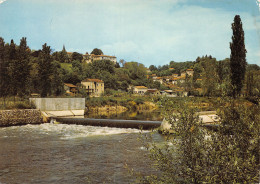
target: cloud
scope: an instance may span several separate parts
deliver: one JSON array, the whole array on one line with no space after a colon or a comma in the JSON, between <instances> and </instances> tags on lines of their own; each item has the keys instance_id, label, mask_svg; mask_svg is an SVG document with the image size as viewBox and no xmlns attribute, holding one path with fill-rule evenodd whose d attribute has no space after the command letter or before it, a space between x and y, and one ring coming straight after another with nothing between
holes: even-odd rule
<instances>
[{"instance_id":1,"label":"cloud","mask_svg":"<svg viewBox=\"0 0 260 184\"><path fill-rule=\"evenodd\" d=\"M0 0L0 4L1 4L7 0Z\"/></svg>"},{"instance_id":2,"label":"cloud","mask_svg":"<svg viewBox=\"0 0 260 184\"><path fill-rule=\"evenodd\" d=\"M18 7L14 9L17 5L13 3L12 9L8 11L4 7L0 18L1 35L12 35L9 39L14 37L12 30L17 31L18 38L24 36L23 34L29 34L28 41L32 40L32 48L40 48L42 44L46 42L56 50L62 49L64 43L67 50L81 52L81 53L90 52L95 48L101 48L106 55L115 55L118 59L124 59L128 61L137 61L143 63L147 66L152 64L157 65L168 64L170 60L179 61L195 60L199 56L206 55L211 55L219 59L223 59L230 56L229 44L232 35L231 24L236 14L240 14L245 32L246 48L248 48L248 62L255 63L260 60L260 56L255 54L257 50L260 50L259 41L260 20L259 16L253 17L250 12L218 7L203 6L202 3L196 3L190 4L191 0L165 0L161 1L155 0L87 0L69 0L65 1L59 0L27 0L22 2L23 8ZM1 21L1 16L10 12L17 12L13 17L9 16Z\"/></svg>"}]
</instances>

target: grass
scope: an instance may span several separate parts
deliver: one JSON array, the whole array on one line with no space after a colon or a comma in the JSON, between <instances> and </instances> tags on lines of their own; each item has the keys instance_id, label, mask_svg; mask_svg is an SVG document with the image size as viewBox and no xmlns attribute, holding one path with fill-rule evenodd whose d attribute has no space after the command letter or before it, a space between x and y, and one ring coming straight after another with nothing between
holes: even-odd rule
<instances>
[{"instance_id":1,"label":"grass","mask_svg":"<svg viewBox=\"0 0 260 184\"><path fill-rule=\"evenodd\" d=\"M72 64L70 63L60 63L62 68L68 71L72 71Z\"/></svg>"},{"instance_id":2,"label":"grass","mask_svg":"<svg viewBox=\"0 0 260 184\"><path fill-rule=\"evenodd\" d=\"M14 101L14 97L8 97L4 100L3 98L0 98L0 110L4 110L21 109L35 109L36 107L32 104L30 103L29 99L23 99L16 97Z\"/></svg>"}]
</instances>

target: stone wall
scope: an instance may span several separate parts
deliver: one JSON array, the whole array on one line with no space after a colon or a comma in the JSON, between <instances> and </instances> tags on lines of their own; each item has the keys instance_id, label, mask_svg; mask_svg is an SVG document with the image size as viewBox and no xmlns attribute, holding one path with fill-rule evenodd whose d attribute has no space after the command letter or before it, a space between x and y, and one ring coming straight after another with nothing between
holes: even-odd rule
<instances>
[{"instance_id":1,"label":"stone wall","mask_svg":"<svg viewBox=\"0 0 260 184\"><path fill-rule=\"evenodd\" d=\"M23 125L28 124L38 124L43 122L42 116L40 111L35 109L25 109L21 110L0 110L0 127L7 126Z\"/></svg>"},{"instance_id":2,"label":"stone wall","mask_svg":"<svg viewBox=\"0 0 260 184\"><path fill-rule=\"evenodd\" d=\"M36 108L42 111L54 111L73 110L84 110L85 108L85 98L30 98L30 102L33 102L36 106Z\"/></svg>"}]
</instances>

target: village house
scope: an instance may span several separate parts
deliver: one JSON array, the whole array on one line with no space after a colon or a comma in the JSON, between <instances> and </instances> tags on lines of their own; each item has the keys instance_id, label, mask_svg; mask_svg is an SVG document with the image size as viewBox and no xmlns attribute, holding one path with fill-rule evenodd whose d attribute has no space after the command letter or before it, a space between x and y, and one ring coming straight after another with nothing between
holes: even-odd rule
<instances>
[{"instance_id":1,"label":"village house","mask_svg":"<svg viewBox=\"0 0 260 184\"><path fill-rule=\"evenodd\" d=\"M177 77L180 75L176 74L172 74L172 76L176 78Z\"/></svg>"},{"instance_id":2,"label":"village house","mask_svg":"<svg viewBox=\"0 0 260 184\"><path fill-rule=\"evenodd\" d=\"M64 83L64 89L66 93L72 95L72 96L76 94L75 93L77 92L77 86L74 85L69 83Z\"/></svg>"},{"instance_id":3,"label":"village house","mask_svg":"<svg viewBox=\"0 0 260 184\"><path fill-rule=\"evenodd\" d=\"M164 94L165 96L172 97L177 97L177 94L172 90L164 90L165 93Z\"/></svg>"},{"instance_id":4,"label":"village house","mask_svg":"<svg viewBox=\"0 0 260 184\"><path fill-rule=\"evenodd\" d=\"M86 92L89 96L94 97L92 96L96 97L101 96L102 93L104 93L104 82L102 80L98 79L86 79L82 81L81 80L81 84L84 89L86 89Z\"/></svg>"},{"instance_id":5,"label":"village house","mask_svg":"<svg viewBox=\"0 0 260 184\"><path fill-rule=\"evenodd\" d=\"M185 82L186 76L181 76L177 78L177 80L178 82L183 83Z\"/></svg>"},{"instance_id":6,"label":"village house","mask_svg":"<svg viewBox=\"0 0 260 184\"><path fill-rule=\"evenodd\" d=\"M159 84L163 84L163 78L161 77L153 77L153 81L155 82L156 81L161 83Z\"/></svg>"},{"instance_id":7,"label":"village house","mask_svg":"<svg viewBox=\"0 0 260 184\"><path fill-rule=\"evenodd\" d=\"M186 72L188 76L193 76L194 72L193 69L187 69Z\"/></svg>"},{"instance_id":8,"label":"village house","mask_svg":"<svg viewBox=\"0 0 260 184\"><path fill-rule=\"evenodd\" d=\"M172 78L172 84L177 85L178 79L179 78L176 77Z\"/></svg>"},{"instance_id":9,"label":"village house","mask_svg":"<svg viewBox=\"0 0 260 184\"><path fill-rule=\"evenodd\" d=\"M160 95L160 91L156 89L148 89L146 92L147 95L156 96Z\"/></svg>"},{"instance_id":10,"label":"village house","mask_svg":"<svg viewBox=\"0 0 260 184\"><path fill-rule=\"evenodd\" d=\"M144 86L134 86L133 89L133 93L136 94L143 95L147 92L148 88Z\"/></svg>"},{"instance_id":11,"label":"village house","mask_svg":"<svg viewBox=\"0 0 260 184\"><path fill-rule=\"evenodd\" d=\"M94 61L107 60L111 61L115 63L117 62L117 58L115 56L103 55L86 54L85 54L83 56L83 61L87 63L90 63Z\"/></svg>"},{"instance_id":12,"label":"village house","mask_svg":"<svg viewBox=\"0 0 260 184\"><path fill-rule=\"evenodd\" d=\"M184 72L181 72L181 76L179 77L183 77L186 78L186 71L182 71Z\"/></svg>"}]
</instances>

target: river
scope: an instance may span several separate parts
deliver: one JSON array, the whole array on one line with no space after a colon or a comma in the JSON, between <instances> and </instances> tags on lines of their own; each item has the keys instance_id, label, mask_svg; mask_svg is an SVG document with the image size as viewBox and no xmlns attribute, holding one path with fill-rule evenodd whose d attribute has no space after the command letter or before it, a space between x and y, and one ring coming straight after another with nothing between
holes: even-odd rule
<instances>
[{"instance_id":1,"label":"river","mask_svg":"<svg viewBox=\"0 0 260 184\"><path fill-rule=\"evenodd\" d=\"M0 184L26 183L30 184L41 183L45 184L48 183L62 184L67 183L73 184L86 183L128 183L134 179L125 168L125 164L137 171L147 174L151 174L152 170L148 166L150 162L146 155L148 151L144 149L141 143L137 140L139 136L139 130L135 129L128 129L101 127L96 127L76 125L52 124L43 124L39 125L29 125L12 127L0 128ZM163 137L158 134L154 134L154 139L159 142L163 142Z\"/></svg>"}]
</instances>

